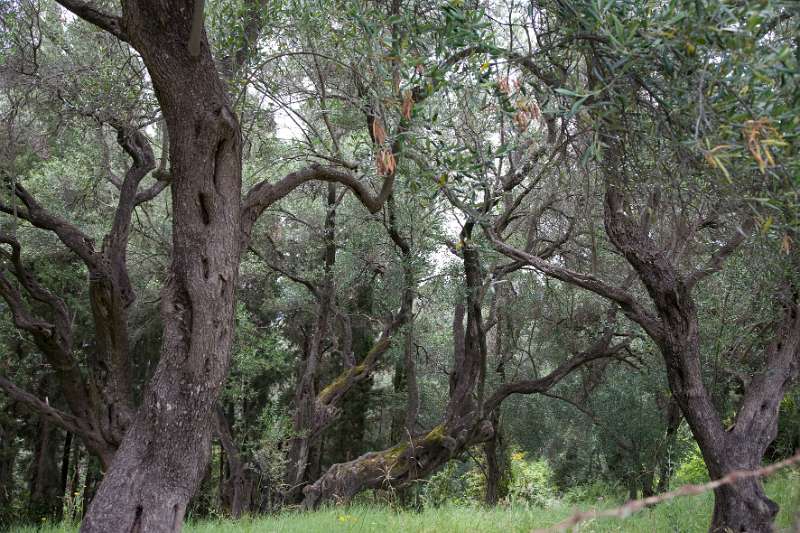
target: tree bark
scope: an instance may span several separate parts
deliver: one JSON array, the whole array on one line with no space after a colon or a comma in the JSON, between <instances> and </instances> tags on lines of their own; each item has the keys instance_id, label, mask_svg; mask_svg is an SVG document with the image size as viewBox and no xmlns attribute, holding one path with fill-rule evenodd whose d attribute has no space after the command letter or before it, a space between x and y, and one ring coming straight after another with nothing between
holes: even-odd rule
<instances>
[{"instance_id":1,"label":"tree bark","mask_svg":"<svg viewBox=\"0 0 800 533\"><path fill-rule=\"evenodd\" d=\"M211 414L229 368L233 328L234 304L240 249L241 142L238 122L228 104L225 88L216 71L202 25L193 29L192 22L196 9L202 9L202 2L134 0L123 2L123 18L108 20L83 3L64 2L67 7L132 44L140 52L151 77L168 128L172 170L173 254L167 282L162 292L163 341L159 363L144 394L141 405L87 513L81 532L168 532L180 530L186 506L201 481L210 454ZM188 45L193 31L200 32L198 50L192 50Z\"/></svg>"},{"instance_id":2,"label":"tree bark","mask_svg":"<svg viewBox=\"0 0 800 533\"><path fill-rule=\"evenodd\" d=\"M783 301L783 317L775 332L775 339L764 351L765 368L749 385L732 430L726 431L702 379L698 313L691 292L694 285L712 270L704 267L686 276L679 272L666 253L658 248L637 223L623 213L623 198L616 185L610 183L607 188L604 218L607 232L612 242L622 253L637 273L647 290L660 319L659 333L650 335L659 347L666 365L670 388L700 448L712 479L718 479L735 470L758 468L768 445L776 435L779 403L789 385L797 376L800 369L800 316L797 291L792 286L780 292L776 301ZM773 531L773 521L779 507L765 495L760 480L751 479L715 490L715 509L710 528L711 532L732 531ZM715 256L731 247L725 244ZM731 242L743 239L738 233Z\"/></svg>"}]
</instances>

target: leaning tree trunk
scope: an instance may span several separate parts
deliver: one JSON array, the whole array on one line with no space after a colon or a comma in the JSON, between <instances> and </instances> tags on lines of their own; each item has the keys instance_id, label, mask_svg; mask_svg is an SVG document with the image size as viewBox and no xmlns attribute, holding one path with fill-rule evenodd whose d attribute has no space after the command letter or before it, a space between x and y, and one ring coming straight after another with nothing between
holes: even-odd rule
<instances>
[{"instance_id":1,"label":"leaning tree trunk","mask_svg":"<svg viewBox=\"0 0 800 533\"><path fill-rule=\"evenodd\" d=\"M121 37L129 41L141 54L151 77L169 132L172 180L173 250L168 279L162 292L163 340L159 364L143 396L142 403L92 503L81 530L85 532L158 532L179 531L188 501L198 487L209 459L212 411L228 371L233 331L234 296L238 272L240 232L241 146L238 121L229 107L224 86L219 78L207 44L202 23L202 2L137 0L124 2L121 28L110 26Z\"/></svg>"}]
</instances>

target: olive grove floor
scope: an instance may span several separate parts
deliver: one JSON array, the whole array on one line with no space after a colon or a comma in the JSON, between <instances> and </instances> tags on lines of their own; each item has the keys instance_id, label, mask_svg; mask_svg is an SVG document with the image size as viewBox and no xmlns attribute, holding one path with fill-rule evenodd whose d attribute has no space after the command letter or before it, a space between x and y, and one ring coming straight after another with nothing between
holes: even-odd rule
<instances>
[{"instance_id":1,"label":"olive grove floor","mask_svg":"<svg viewBox=\"0 0 800 533\"><path fill-rule=\"evenodd\" d=\"M250 518L234 521L224 519L187 522L184 529L187 533L302 533L367 532L386 533L401 532L436 533L459 532L487 532L496 533L527 532L552 525L568 517L577 509L585 510L594 507L611 507L621 503L617 501L583 502L576 505L556 500L546 507L513 506L488 509L472 507L450 506L426 510L422 512L398 511L385 507L369 506L332 507L309 513L283 513L278 516ZM624 519L606 519L586 522L577 530L583 532L664 532L687 533L706 531L710 518L713 497L709 493L698 496L681 498L667 502ZM778 530L784 532L796 531L800 521L800 469L774 477L766 484L767 494L782 506L777 522ZM18 533L74 533L78 527L69 524L41 525L14 529Z\"/></svg>"}]
</instances>

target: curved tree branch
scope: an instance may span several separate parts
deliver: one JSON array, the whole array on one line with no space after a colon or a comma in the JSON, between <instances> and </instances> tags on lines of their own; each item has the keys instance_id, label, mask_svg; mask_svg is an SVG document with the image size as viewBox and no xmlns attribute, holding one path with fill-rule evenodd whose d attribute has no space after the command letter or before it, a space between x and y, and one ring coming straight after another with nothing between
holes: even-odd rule
<instances>
[{"instance_id":1,"label":"curved tree branch","mask_svg":"<svg viewBox=\"0 0 800 533\"><path fill-rule=\"evenodd\" d=\"M585 274L574 271L513 247L502 241L491 228L485 227L485 231L495 250L511 258L525 263L545 274L565 282L575 285L593 292L618 304L626 316L641 326L654 339L661 338L663 334L662 327L657 318L640 304L636 300L629 292L619 287L612 286L590 274Z\"/></svg>"},{"instance_id":2,"label":"curved tree branch","mask_svg":"<svg viewBox=\"0 0 800 533\"><path fill-rule=\"evenodd\" d=\"M358 180L352 173L328 166L313 164L305 168L288 174L275 183L261 182L251 188L244 198L242 212L243 250L247 249L253 227L259 216L271 205L284 197L303 184L314 180L340 183L349 188L367 209L372 214L377 213L381 208L393 190L394 176L390 175L385 178L381 188L377 195L373 195L365 184Z\"/></svg>"},{"instance_id":3,"label":"curved tree branch","mask_svg":"<svg viewBox=\"0 0 800 533\"><path fill-rule=\"evenodd\" d=\"M486 403L486 411L489 412L499 407L503 400L512 394L528 394L546 392L565 377L578 368L588 363L601 358L615 357L617 353L627 347L631 341L630 337L615 345L610 345L613 338L613 328L608 328L604 334L590 348L567 360L546 376L533 380L526 380L505 384L498 388Z\"/></svg>"},{"instance_id":4,"label":"curved tree branch","mask_svg":"<svg viewBox=\"0 0 800 533\"><path fill-rule=\"evenodd\" d=\"M62 6L84 20L104 30L123 41L128 43L129 39L124 29L124 25L121 17L108 14L98 9L89 3L78 0L55 0Z\"/></svg>"},{"instance_id":5,"label":"curved tree branch","mask_svg":"<svg viewBox=\"0 0 800 533\"><path fill-rule=\"evenodd\" d=\"M0 375L0 388L10 397L30 407L38 413L52 421L64 429L82 436L86 438L95 439L94 435L86 431L78 418L53 407L49 403L22 389L6 378Z\"/></svg>"}]
</instances>

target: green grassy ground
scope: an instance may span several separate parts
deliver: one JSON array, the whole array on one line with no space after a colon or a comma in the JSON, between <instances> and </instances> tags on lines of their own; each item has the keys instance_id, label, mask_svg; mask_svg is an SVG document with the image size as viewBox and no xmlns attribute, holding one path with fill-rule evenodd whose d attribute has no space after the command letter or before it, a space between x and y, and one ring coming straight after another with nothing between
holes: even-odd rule
<instances>
[{"instance_id":1,"label":"green grassy ground","mask_svg":"<svg viewBox=\"0 0 800 533\"><path fill-rule=\"evenodd\" d=\"M489 509L449 506L416 513L373 506L357 506L328 508L314 513L284 513L277 516L240 520L235 522L227 520L189 522L183 530L191 533L265 533L269 532L292 533L374 532L381 533L405 532L428 533L467 532L485 532L496 533L525 532L557 523L573 513L576 507L557 501L547 507L520 507ZM624 519L605 519L586 522L578 530L582 532L666 532L685 533L706 531L712 506L711 493L698 496L681 498L667 502ZM793 531L791 524L800 511L800 472L796 471L776 477L766 484L767 493L782 506L777 522L780 531ZM56 526L17 528L18 533L73 533L76 527L63 524ZM589 509L593 505L581 504L579 509ZM610 507L619 502L607 502L602 507Z\"/></svg>"}]
</instances>

